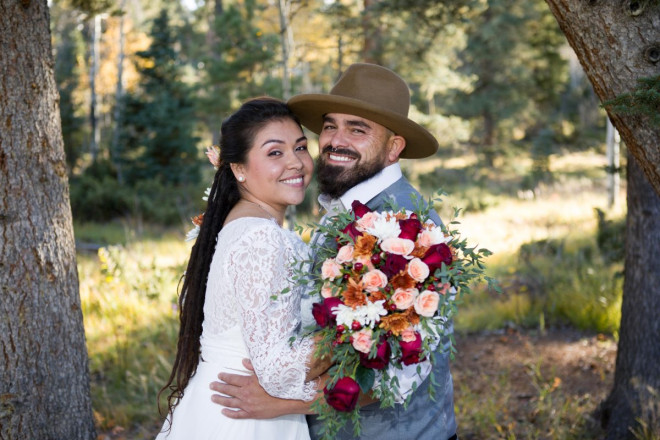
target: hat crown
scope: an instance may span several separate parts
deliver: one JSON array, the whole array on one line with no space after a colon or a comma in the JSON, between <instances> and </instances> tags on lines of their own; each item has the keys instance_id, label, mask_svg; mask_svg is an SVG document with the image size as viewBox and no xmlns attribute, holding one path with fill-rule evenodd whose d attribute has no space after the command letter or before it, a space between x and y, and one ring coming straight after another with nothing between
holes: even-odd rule
<instances>
[{"instance_id":1,"label":"hat crown","mask_svg":"<svg viewBox=\"0 0 660 440\"><path fill-rule=\"evenodd\" d=\"M330 91L330 95L342 96L364 102L373 106L383 108L407 118L410 104L410 91L404 80L392 71L378 65L362 63L356 63L349 67Z\"/></svg>"}]
</instances>

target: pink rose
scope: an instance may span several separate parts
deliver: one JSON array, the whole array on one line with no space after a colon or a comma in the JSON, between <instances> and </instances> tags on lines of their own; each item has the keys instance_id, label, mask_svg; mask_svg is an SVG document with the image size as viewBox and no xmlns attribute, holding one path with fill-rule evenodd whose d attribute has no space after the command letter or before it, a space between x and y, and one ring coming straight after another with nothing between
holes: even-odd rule
<instances>
[{"instance_id":1,"label":"pink rose","mask_svg":"<svg viewBox=\"0 0 660 440\"><path fill-rule=\"evenodd\" d=\"M399 288L395 292L392 296L391 299L399 310L405 310L412 306L419 292L416 288L403 289Z\"/></svg>"},{"instance_id":2,"label":"pink rose","mask_svg":"<svg viewBox=\"0 0 660 440\"><path fill-rule=\"evenodd\" d=\"M415 340L417 336L417 334L412 327L409 327L404 330L400 333L401 339L405 342L411 342Z\"/></svg>"},{"instance_id":3,"label":"pink rose","mask_svg":"<svg viewBox=\"0 0 660 440\"><path fill-rule=\"evenodd\" d=\"M321 295L323 298L327 298L332 297L334 296L333 292L332 285L328 283L326 283L322 286L321 291Z\"/></svg>"},{"instance_id":4,"label":"pink rose","mask_svg":"<svg viewBox=\"0 0 660 440\"><path fill-rule=\"evenodd\" d=\"M406 267L408 260L405 259L405 257L396 254L388 253L386 257L385 262L381 269L386 275L386 276L391 277L397 274Z\"/></svg>"},{"instance_id":5,"label":"pink rose","mask_svg":"<svg viewBox=\"0 0 660 440\"><path fill-rule=\"evenodd\" d=\"M359 395L360 388L356 381L347 376L338 380L332 389L328 389L328 386L324 387L324 393L327 403L335 409L342 412L350 412L356 407Z\"/></svg>"},{"instance_id":6,"label":"pink rose","mask_svg":"<svg viewBox=\"0 0 660 440\"><path fill-rule=\"evenodd\" d=\"M387 276L381 271L377 269L373 269L375 270L371 270L365 274L362 279L362 283L365 289L370 292L374 292L386 286L388 282Z\"/></svg>"},{"instance_id":7,"label":"pink rose","mask_svg":"<svg viewBox=\"0 0 660 440\"><path fill-rule=\"evenodd\" d=\"M352 245L344 245L339 249L336 257L335 260L338 264L342 264L353 260L353 256L354 248Z\"/></svg>"},{"instance_id":8,"label":"pink rose","mask_svg":"<svg viewBox=\"0 0 660 440\"><path fill-rule=\"evenodd\" d=\"M445 235L441 228L433 224L426 224L424 230L419 234L418 238L418 242L420 246L427 248L440 243L446 243L448 239Z\"/></svg>"},{"instance_id":9,"label":"pink rose","mask_svg":"<svg viewBox=\"0 0 660 440\"><path fill-rule=\"evenodd\" d=\"M422 260L418 258L413 258L408 264L408 273L415 281L422 282L426 280L430 273L430 269Z\"/></svg>"},{"instance_id":10,"label":"pink rose","mask_svg":"<svg viewBox=\"0 0 660 440\"><path fill-rule=\"evenodd\" d=\"M368 212L358 220L356 220L357 228L362 231L366 230L374 227L374 221L378 218L378 214L373 212Z\"/></svg>"},{"instance_id":11,"label":"pink rose","mask_svg":"<svg viewBox=\"0 0 660 440\"><path fill-rule=\"evenodd\" d=\"M444 283L442 284L436 288L436 290L439 294L446 295L446 293L450 290L451 286L449 283Z\"/></svg>"},{"instance_id":12,"label":"pink rose","mask_svg":"<svg viewBox=\"0 0 660 440\"><path fill-rule=\"evenodd\" d=\"M429 268L432 273L437 269L441 268L443 262L448 267L452 262L452 255L451 250L447 244L443 243L439 243L441 244L434 245L429 248L422 260Z\"/></svg>"},{"instance_id":13,"label":"pink rose","mask_svg":"<svg viewBox=\"0 0 660 440\"><path fill-rule=\"evenodd\" d=\"M355 218L358 219L370 212L372 212L370 208L367 206L356 200L351 203L351 208L355 215Z\"/></svg>"},{"instance_id":14,"label":"pink rose","mask_svg":"<svg viewBox=\"0 0 660 440\"><path fill-rule=\"evenodd\" d=\"M321 269L322 279L329 280L333 280L341 276L341 267L335 260L330 258L325 260L323 264Z\"/></svg>"},{"instance_id":15,"label":"pink rose","mask_svg":"<svg viewBox=\"0 0 660 440\"><path fill-rule=\"evenodd\" d=\"M426 290L421 293L417 297L414 302L414 309L420 316L431 317L434 315L438 308L439 300L439 296L437 292L433 292L428 290Z\"/></svg>"},{"instance_id":16,"label":"pink rose","mask_svg":"<svg viewBox=\"0 0 660 440\"><path fill-rule=\"evenodd\" d=\"M373 343L372 338L372 330L367 328L368 329L363 329L353 333L351 336L351 342L354 348L358 351L364 353L369 353L371 349Z\"/></svg>"},{"instance_id":17,"label":"pink rose","mask_svg":"<svg viewBox=\"0 0 660 440\"><path fill-rule=\"evenodd\" d=\"M408 239L414 242L417 238L418 234L422 229L422 223L417 219L410 218L410 219L399 220L399 224L401 231L398 238Z\"/></svg>"},{"instance_id":18,"label":"pink rose","mask_svg":"<svg viewBox=\"0 0 660 440\"><path fill-rule=\"evenodd\" d=\"M412 240L400 238L386 238L380 245L381 249L385 251L390 253L404 256L410 254L414 249L414 243Z\"/></svg>"},{"instance_id":19,"label":"pink rose","mask_svg":"<svg viewBox=\"0 0 660 440\"><path fill-rule=\"evenodd\" d=\"M421 335L415 331L415 339L409 342L403 341L398 341L401 349L401 359L404 365L409 365L416 364L423 360L426 358L422 356L423 352Z\"/></svg>"},{"instance_id":20,"label":"pink rose","mask_svg":"<svg viewBox=\"0 0 660 440\"><path fill-rule=\"evenodd\" d=\"M370 358L369 353L360 353L360 361L361 365L365 367L379 370L384 369L388 365L391 354L391 348L387 340L382 340L378 346L377 345L377 350L374 358Z\"/></svg>"}]
</instances>

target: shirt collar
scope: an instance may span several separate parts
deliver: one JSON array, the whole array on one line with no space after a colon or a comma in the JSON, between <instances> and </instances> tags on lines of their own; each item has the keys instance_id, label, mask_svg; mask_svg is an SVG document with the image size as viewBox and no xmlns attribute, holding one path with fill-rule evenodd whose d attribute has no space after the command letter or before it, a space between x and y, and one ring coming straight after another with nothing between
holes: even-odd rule
<instances>
[{"instance_id":1,"label":"shirt collar","mask_svg":"<svg viewBox=\"0 0 660 440\"><path fill-rule=\"evenodd\" d=\"M402 173L399 162L397 162L388 166L372 177L358 184L350 189L338 199L331 199L328 195L321 194L318 199L320 204L330 213L337 212L344 210L350 210L352 202L356 200L365 204L402 177Z\"/></svg>"}]
</instances>

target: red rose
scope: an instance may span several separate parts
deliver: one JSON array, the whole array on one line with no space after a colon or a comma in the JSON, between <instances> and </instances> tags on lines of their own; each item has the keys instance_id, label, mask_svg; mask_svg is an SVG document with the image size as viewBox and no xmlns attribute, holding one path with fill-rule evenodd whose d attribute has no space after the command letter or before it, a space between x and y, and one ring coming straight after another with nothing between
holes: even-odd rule
<instances>
[{"instance_id":1,"label":"red rose","mask_svg":"<svg viewBox=\"0 0 660 440\"><path fill-rule=\"evenodd\" d=\"M389 278L397 274L404 269L408 261L406 258L401 255L393 254L388 253L384 265L379 269Z\"/></svg>"},{"instance_id":2,"label":"red rose","mask_svg":"<svg viewBox=\"0 0 660 440\"><path fill-rule=\"evenodd\" d=\"M350 412L356 407L360 389L356 381L347 376L347 377L340 378L332 389L328 390L327 385L324 389L325 398L329 405L339 411L346 412Z\"/></svg>"},{"instance_id":3,"label":"red rose","mask_svg":"<svg viewBox=\"0 0 660 440\"><path fill-rule=\"evenodd\" d=\"M352 202L351 207L355 215L355 218L358 219L365 215L367 213L372 211L369 207L356 200Z\"/></svg>"},{"instance_id":4,"label":"red rose","mask_svg":"<svg viewBox=\"0 0 660 440\"><path fill-rule=\"evenodd\" d=\"M377 351L374 358L369 358L369 354L360 352L360 362L364 367L369 368L380 370L384 369L388 365L391 354L391 349L389 343L384 339L377 347Z\"/></svg>"},{"instance_id":5,"label":"red rose","mask_svg":"<svg viewBox=\"0 0 660 440\"><path fill-rule=\"evenodd\" d=\"M324 298L324 301L321 303L314 303L312 307L312 314L317 324L321 327L326 327L336 322L336 313L332 312L332 308L344 303L339 298L335 297Z\"/></svg>"},{"instance_id":6,"label":"red rose","mask_svg":"<svg viewBox=\"0 0 660 440\"><path fill-rule=\"evenodd\" d=\"M362 235L362 231L361 233L357 228L355 222L350 222L342 231L342 232L348 235L352 238L353 241L355 241L357 237ZM339 247L341 246L340 244Z\"/></svg>"},{"instance_id":7,"label":"red rose","mask_svg":"<svg viewBox=\"0 0 660 440\"><path fill-rule=\"evenodd\" d=\"M422 229L422 225L420 221L416 219L409 219L399 220L399 224L401 231L398 237L403 239L407 239L411 240L415 242L419 233Z\"/></svg>"},{"instance_id":8,"label":"red rose","mask_svg":"<svg viewBox=\"0 0 660 440\"><path fill-rule=\"evenodd\" d=\"M421 260L428 266L431 273L433 273L436 269L441 268L443 261L447 267L452 263L452 254L451 250L448 245L444 243L440 243L432 246L428 249L425 255Z\"/></svg>"},{"instance_id":9,"label":"red rose","mask_svg":"<svg viewBox=\"0 0 660 440\"><path fill-rule=\"evenodd\" d=\"M421 335L417 332L415 333L416 339L410 342L400 341L399 344L402 352L401 359L404 365L416 364L425 359L424 357L420 357L422 354L422 342Z\"/></svg>"}]
</instances>

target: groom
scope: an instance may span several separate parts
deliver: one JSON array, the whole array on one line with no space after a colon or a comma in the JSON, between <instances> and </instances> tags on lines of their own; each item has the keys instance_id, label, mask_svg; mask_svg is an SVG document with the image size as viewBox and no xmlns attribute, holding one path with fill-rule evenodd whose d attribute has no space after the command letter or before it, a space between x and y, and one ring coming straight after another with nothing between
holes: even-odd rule
<instances>
[{"instance_id":1,"label":"groom","mask_svg":"<svg viewBox=\"0 0 660 440\"><path fill-rule=\"evenodd\" d=\"M420 195L403 176L398 162L399 158L415 159L430 156L437 151L438 143L431 133L408 118L410 99L408 85L397 75L388 69L372 64L354 64L349 67L328 94L303 94L291 98L288 103L303 125L319 136L319 154L316 171L321 195L318 200L330 215L349 209L355 199L377 211L384 210L387 199L394 199L398 206L414 210L414 195ZM456 440L456 424L453 405L453 386L449 366L449 356L440 346L436 354L433 372L435 383L435 401L429 398L429 377L414 392L406 411L401 404L392 408L380 409L378 401L360 408L362 432L360 439L397 440ZM224 383L214 382L210 388L231 397L213 396L215 402L240 411L223 410L223 414L233 418L270 418L286 414L310 412L309 403L272 398L261 389L255 376L239 376L222 373L219 377ZM308 416L311 438L318 438L321 424L314 416ZM352 429L344 428L338 439L353 439ZM440 223L439 217L432 211L434 222Z\"/></svg>"}]
</instances>

